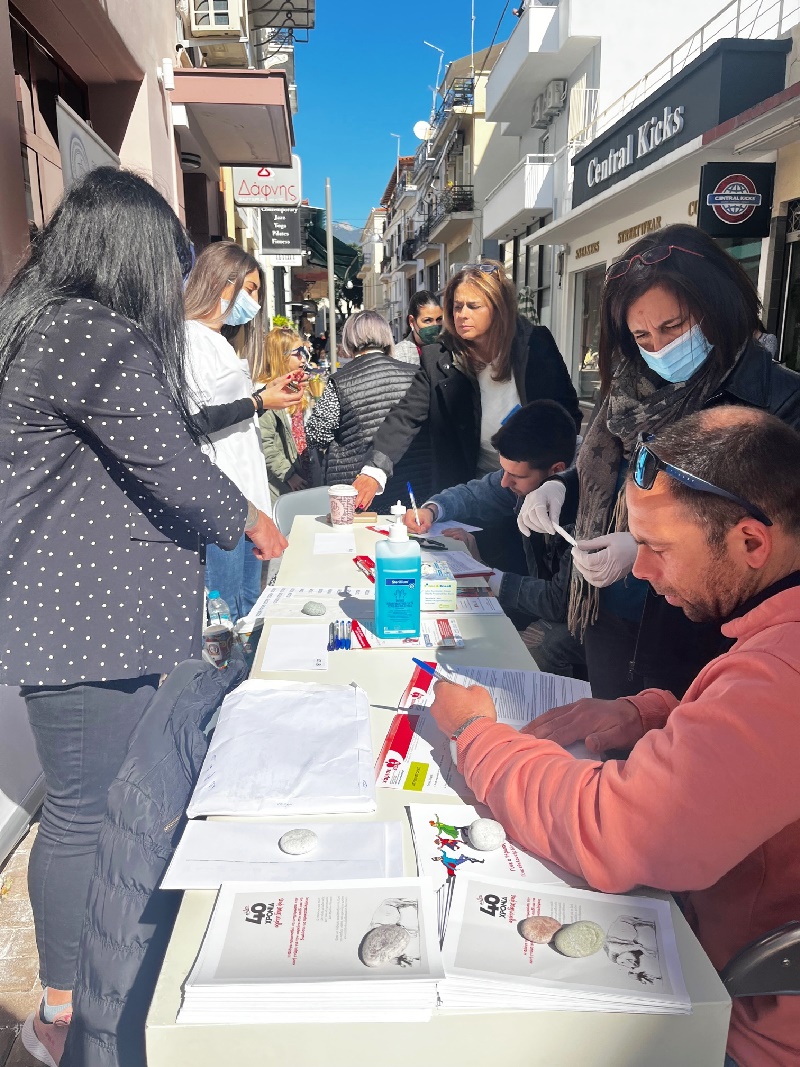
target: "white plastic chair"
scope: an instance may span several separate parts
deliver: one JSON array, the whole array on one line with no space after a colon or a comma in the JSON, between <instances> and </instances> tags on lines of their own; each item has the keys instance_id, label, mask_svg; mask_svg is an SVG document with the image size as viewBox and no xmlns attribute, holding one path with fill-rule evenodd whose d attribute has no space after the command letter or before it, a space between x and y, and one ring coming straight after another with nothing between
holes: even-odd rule
<instances>
[{"instance_id":1,"label":"white plastic chair","mask_svg":"<svg viewBox=\"0 0 800 1067\"><path fill-rule=\"evenodd\" d=\"M327 485L283 494L279 496L273 507L273 519L281 534L286 538L290 533L295 516L300 515L327 515L329 511L329 499Z\"/></svg>"}]
</instances>

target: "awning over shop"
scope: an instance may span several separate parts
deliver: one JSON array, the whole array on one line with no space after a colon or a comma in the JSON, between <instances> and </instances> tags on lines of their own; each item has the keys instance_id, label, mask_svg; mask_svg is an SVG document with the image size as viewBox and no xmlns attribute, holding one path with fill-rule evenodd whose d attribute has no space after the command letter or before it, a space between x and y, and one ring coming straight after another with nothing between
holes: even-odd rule
<instances>
[{"instance_id":1,"label":"awning over shop","mask_svg":"<svg viewBox=\"0 0 800 1067\"><path fill-rule=\"evenodd\" d=\"M276 71L184 68L174 70L175 87L170 94L172 105L183 105L199 126L204 137L220 164L234 166L261 165L291 167L291 150L294 140L287 83L284 72Z\"/></svg>"},{"instance_id":2,"label":"awning over shop","mask_svg":"<svg viewBox=\"0 0 800 1067\"><path fill-rule=\"evenodd\" d=\"M334 252L334 274L341 279L347 277L355 282L357 278L357 262L360 258L360 250L342 241L334 236L333 242ZM308 264L327 268L327 255L326 230L319 220L314 219L306 230L306 246L309 252Z\"/></svg>"}]
</instances>

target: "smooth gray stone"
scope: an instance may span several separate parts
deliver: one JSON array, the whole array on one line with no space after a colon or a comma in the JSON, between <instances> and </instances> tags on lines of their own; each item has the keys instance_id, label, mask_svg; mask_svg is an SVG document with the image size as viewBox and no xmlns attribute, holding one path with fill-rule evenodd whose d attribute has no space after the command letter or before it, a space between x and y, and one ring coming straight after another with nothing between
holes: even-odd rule
<instances>
[{"instance_id":1,"label":"smooth gray stone","mask_svg":"<svg viewBox=\"0 0 800 1067\"><path fill-rule=\"evenodd\" d=\"M363 939L359 948L359 957L366 967L376 967L397 959L402 955L411 938L410 932L403 927L396 925L380 925L369 931Z\"/></svg>"},{"instance_id":2,"label":"smooth gray stone","mask_svg":"<svg viewBox=\"0 0 800 1067\"><path fill-rule=\"evenodd\" d=\"M318 835L311 829L299 828L287 832L279 838L278 846L283 853L290 855L304 855L318 846Z\"/></svg>"},{"instance_id":3,"label":"smooth gray stone","mask_svg":"<svg viewBox=\"0 0 800 1067\"><path fill-rule=\"evenodd\" d=\"M305 603L301 609L301 612L309 616L321 616L325 614L327 610L326 606L322 603L311 600Z\"/></svg>"},{"instance_id":4,"label":"smooth gray stone","mask_svg":"<svg viewBox=\"0 0 800 1067\"><path fill-rule=\"evenodd\" d=\"M474 848L481 851L493 851L500 847L506 840L506 832L500 823L491 819L480 818L472 822L467 829L467 836L469 844Z\"/></svg>"}]
</instances>

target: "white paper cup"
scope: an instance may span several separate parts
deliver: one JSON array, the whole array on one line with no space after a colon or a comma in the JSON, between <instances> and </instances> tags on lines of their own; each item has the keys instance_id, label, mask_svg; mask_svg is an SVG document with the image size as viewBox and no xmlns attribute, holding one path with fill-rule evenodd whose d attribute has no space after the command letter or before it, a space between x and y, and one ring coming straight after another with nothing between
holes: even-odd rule
<instances>
[{"instance_id":1,"label":"white paper cup","mask_svg":"<svg viewBox=\"0 0 800 1067\"><path fill-rule=\"evenodd\" d=\"M353 524L355 512L355 501L358 494L356 489L351 485L333 485L328 488L331 524L339 526L348 526Z\"/></svg>"}]
</instances>

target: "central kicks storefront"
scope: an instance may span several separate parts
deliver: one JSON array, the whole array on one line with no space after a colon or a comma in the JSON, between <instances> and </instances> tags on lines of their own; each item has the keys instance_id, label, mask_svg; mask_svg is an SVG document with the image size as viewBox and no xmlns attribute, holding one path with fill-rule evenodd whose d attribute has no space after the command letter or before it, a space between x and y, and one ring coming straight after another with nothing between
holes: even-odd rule
<instances>
[{"instance_id":1,"label":"central kicks storefront","mask_svg":"<svg viewBox=\"0 0 800 1067\"><path fill-rule=\"evenodd\" d=\"M784 317L787 322L787 342L800 363L800 154L793 142L791 164L781 159L781 141L771 131L784 127L794 143L794 120L800 125L800 84L786 88L787 55L793 48L792 40L731 40L718 41L573 158L572 210L523 240L523 244L552 246L556 268L552 328L582 398L590 398L596 388L601 299L605 270L641 236L673 223L699 224L741 263L764 299L765 317L772 332L779 332ZM787 225L788 200L796 200L793 231ZM793 280L788 293L783 281L787 269Z\"/></svg>"}]
</instances>

